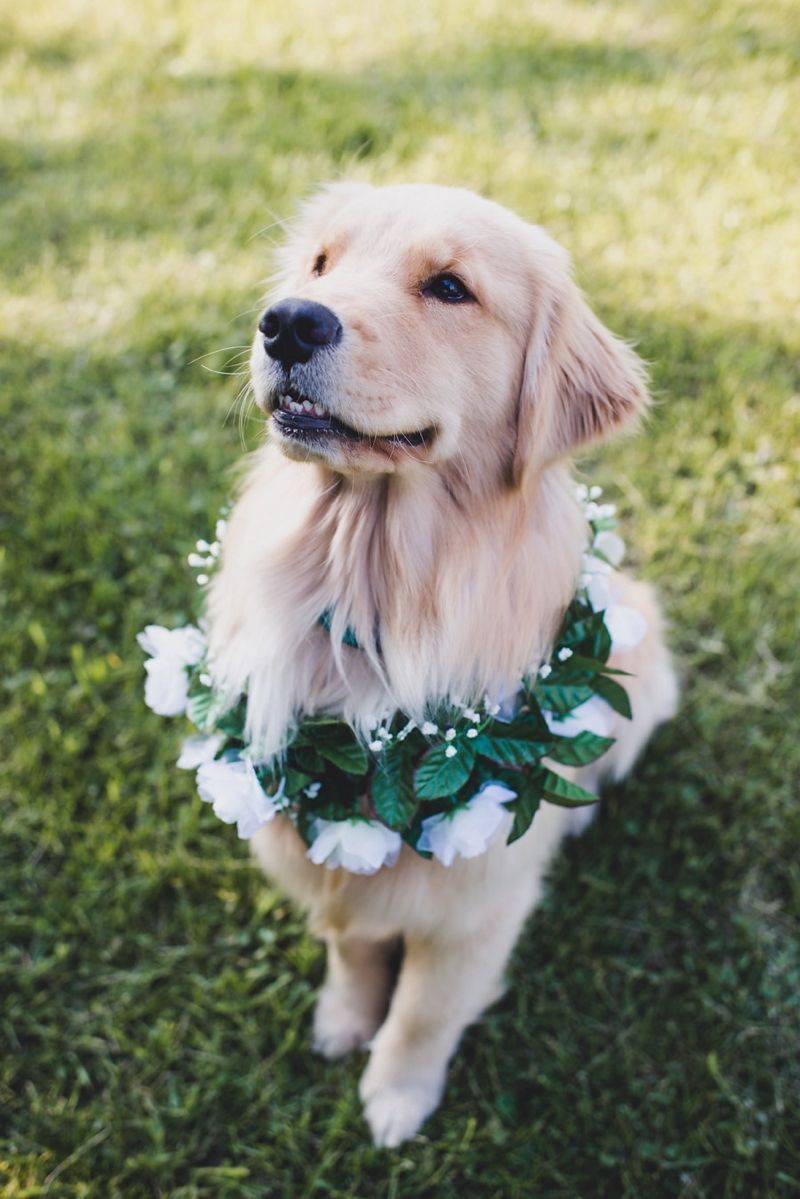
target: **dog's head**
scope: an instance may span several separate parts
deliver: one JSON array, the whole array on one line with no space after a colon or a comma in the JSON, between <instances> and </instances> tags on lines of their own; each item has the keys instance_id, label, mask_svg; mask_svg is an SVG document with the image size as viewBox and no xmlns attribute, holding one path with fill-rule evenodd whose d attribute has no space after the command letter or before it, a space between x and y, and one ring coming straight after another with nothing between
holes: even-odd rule
<instances>
[{"instance_id":1,"label":"dog's head","mask_svg":"<svg viewBox=\"0 0 800 1199\"><path fill-rule=\"evenodd\" d=\"M307 205L285 248L280 283L260 321L250 361L256 401L270 415L273 434L289 457L320 462L341 473L403 472L419 464L451 463L476 485L519 486L532 470L629 423L647 405L642 367L632 351L610 334L589 310L571 277L567 254L543 232L496 204L465 191L414 185L378 189L358 184L338 184L325 189Z\"/></svg>"}]
</instances>

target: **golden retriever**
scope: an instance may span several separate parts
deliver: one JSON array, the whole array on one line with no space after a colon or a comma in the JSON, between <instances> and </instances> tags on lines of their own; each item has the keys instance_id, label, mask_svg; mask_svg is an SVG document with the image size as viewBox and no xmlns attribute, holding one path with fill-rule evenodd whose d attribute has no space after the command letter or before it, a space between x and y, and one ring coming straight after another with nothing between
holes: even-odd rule
<instances>
[{"instance_id":1,"label":"golden retriever","mask_svg":"<svg viewBox=\"0 0 800 1199\"><path fill-rule=\"evenodd\" d=\"M546 659L581 570L587 528L576 497L567 456L635 422L648 403L643 371L634 353L597 321L572 280L567 254L541 229L467 191L427 186L327 186L305 207L284 248L279 280L252 346L251 373L256 402L269 417L269 443L257 455L227 530L222 565L209 601L211 647L217 682L232 696L248 690L248 733L265 755L280 753L302 713L335 712L361 732L370 713L398 709L421 721L432 702L514 695L522 675ZM392 1147L413 1134L441 1101L448 1063L464 1030L501 992L503 971L523 921L539 899L548 864L562 836L584 827L589 809L569 810L543 802L528 833L508 847L503 836L483 855L445 867L404 846L399 862L368 877L313 865L291 820L277 818L252 837L252 849L267 875L308 911L313 929L328 945L328 973L315 1010L315 1047L331 1058L368 1045L371 1054L360 1087L374 1141ZM572 775L587 788L624 775L656 725L674 712L677 690L654 596L648 586L619 575L625 603L646 615L650 630L642 643L613 664L625 668L634 719L615 718L615 743L603 758ZM402 968L392 990L391 957L401 942ZM358 638L357 649L342 641L348 626ZM330 633L318 620L327 610L333 613Z\"/></svg>"}]
</instances>

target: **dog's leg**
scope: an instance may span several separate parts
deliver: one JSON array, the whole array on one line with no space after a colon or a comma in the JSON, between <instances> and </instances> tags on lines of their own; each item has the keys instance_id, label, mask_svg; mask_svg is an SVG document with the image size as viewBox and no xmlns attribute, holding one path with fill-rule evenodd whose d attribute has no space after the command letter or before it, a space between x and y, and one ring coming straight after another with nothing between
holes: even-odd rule
<instances>
[{"instance_id":1,"label":"dog's leg","mask_svg":"<svg viewBox=\"0 0 800 1199\"><path fill-rule=\"evenodd\" d=\"M390 960L396 940L378 942L357 938L330 934L325 936L328 952L327 978L318 998L314 1021L314 1045L318 1052L331 1059L337 1058L366 1043L371 1039L384 1019L388 1005L391 982Z\"/></svg>"},{"instance_id":2,"label":"dog's leg","mask_svg":"<svg viewBox=\"0 0 800 1199\"><path fill-rule=\"evenodd\" d=\"M465 1028L480 1015L483 1009L503 993L503 970L530 905L530 896L509 899L503 911L497 909L474 931L454 937L443 932L422 940L407 936L403 964L387 1018L374 1039L370 1061L359 1086L365 1106L365 1116L377 1145L393 1147L412 1135L439 1104L445 1084L447 1065Z\"/></svg>"}]
</instances>

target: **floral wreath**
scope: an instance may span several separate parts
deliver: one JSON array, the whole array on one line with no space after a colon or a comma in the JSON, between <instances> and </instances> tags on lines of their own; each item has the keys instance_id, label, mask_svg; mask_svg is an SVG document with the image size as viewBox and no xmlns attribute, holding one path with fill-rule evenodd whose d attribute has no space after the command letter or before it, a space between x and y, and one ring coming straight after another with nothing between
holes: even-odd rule
<instances>
[{"instance_id":1,"label":"floral wreath","mask_svg":"<svg viewBox=\"0 0 800 1199\"><path fill-rule=\"evenodd\" d=\"M137 638L148 655L145 701L158 715L186 715L199 732L185 740L177 766L197 770L198 792L223 822L237 824L239 836L246 839L279 814L294 821L312 862L365 874L396 864L403 841L422 856L450 865L458 855L467 859L486 851L505 827L509 845L527 831L542 799L568 808L593 803L598 798L555 771L550 764L583 767L610 749L613 712L631 718L628 694L612 676L626 673L607 666L611 651L622 652L639 644L648 627L640 612L618 602L609 576L624 556L625 544L614 530L616 506L598 503L600 487L576 489L592 535L576 594L568 607L550 660L523 678L513 702L500 705L487 696L470 706L438 707L419 725L402 713L376 715L368 724L371 740L365 745L351 725L333 716L306 714L280 756L260 759L245 738L247 695L227 705L215 691L205 634L193 625L171 630L151 624ZM217 522L215 542L198 541L188 563L201 571L196 581L204 589L218 563L226 521ZM358 647L349 628L343 640ZM329 630L331 612L318 619Z\"/></svg>"}]
</instances>

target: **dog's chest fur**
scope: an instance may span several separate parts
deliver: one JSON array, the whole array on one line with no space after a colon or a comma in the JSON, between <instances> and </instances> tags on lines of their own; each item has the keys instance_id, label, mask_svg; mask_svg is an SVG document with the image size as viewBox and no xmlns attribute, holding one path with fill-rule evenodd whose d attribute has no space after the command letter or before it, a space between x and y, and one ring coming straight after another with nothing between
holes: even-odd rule
<instances>
[{"instance_id":1,"label":"dog's chest fur","mask_svg":"<svg viewBox=\"0 0 800 1199\"><path fill-rule=\"evenodd\" d=\"M217 679L232 696L248 690L250 734L266 755L279 751L300 712L333 711L360 727L371 716L399 708L419 720L430 705L448 698L470 703L484 694L505 695L546 651L575 585L583 539L582 520L565 470L557 466L537 479L537 495L496 495L466 521L439 476L423 470L414 478L353 480L327 475L314 466L288 461L268 447L259 458L229 524L221 570L210 599L212 653ZM342 644L347 627L355 633L360 649ZM330 633L318 623L323 612L333 613Z\"/></svg>"}]
</instances>

